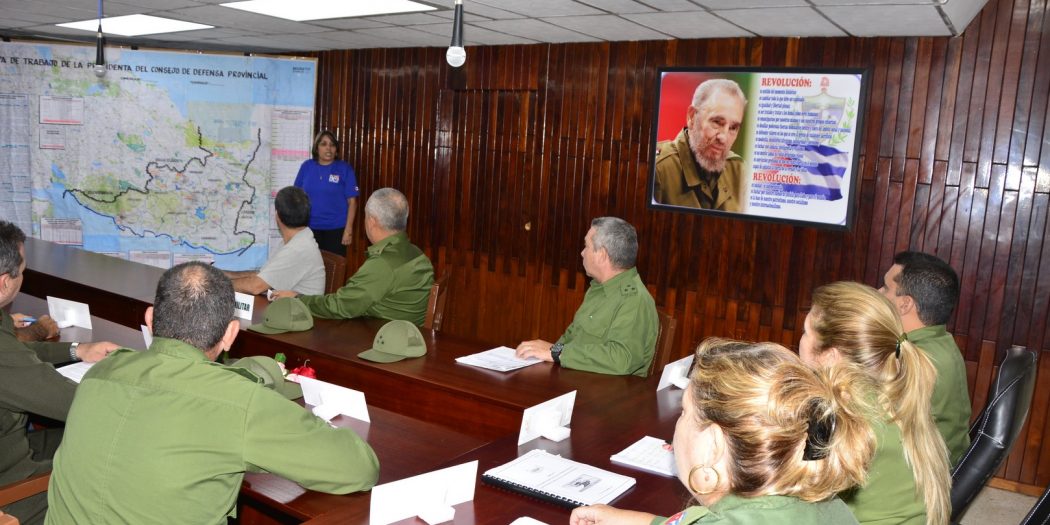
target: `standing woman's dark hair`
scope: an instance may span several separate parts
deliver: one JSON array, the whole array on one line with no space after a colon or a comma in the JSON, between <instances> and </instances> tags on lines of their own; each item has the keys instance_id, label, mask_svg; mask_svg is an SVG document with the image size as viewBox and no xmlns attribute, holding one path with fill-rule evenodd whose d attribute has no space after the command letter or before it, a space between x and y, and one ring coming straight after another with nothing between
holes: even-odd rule
<instances>
[{"instance_id":1,"label":"standing woman's dark hair","mask_svg":"<svg viewBox=\"0 0 1050 525\"><path fill-rule=\"evenodd\" d=\"M300 168L293 185L304 190L309 197L311 205L311 212L309 226L320 248L339 255L345 255L348 246L354 241L354 221L356 213L359 190L355 172L351 166L338 158L341 145L335 134L327 129L316 134L311 151L312 158L305 161Z\"/></svg>"}]
</instances>

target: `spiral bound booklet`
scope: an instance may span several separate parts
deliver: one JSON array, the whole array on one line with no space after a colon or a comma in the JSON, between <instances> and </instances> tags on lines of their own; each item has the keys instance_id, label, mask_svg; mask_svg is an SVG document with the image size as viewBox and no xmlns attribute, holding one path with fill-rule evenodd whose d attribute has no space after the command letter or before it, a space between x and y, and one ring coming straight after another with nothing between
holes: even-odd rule
<instances>
[{"instance_id":1,"label":"spiral bound booklet","mask_svg":"<svg viewBox=\"0 0 1050 525\"><path fill-rule=\"evenodd\" d=\"M612 502L635 484L635 479L554 455L540 449L534 449L510 462L487 471L481 478L484 482L571 508L579 506Z\"/></svg>"}]
</instances>

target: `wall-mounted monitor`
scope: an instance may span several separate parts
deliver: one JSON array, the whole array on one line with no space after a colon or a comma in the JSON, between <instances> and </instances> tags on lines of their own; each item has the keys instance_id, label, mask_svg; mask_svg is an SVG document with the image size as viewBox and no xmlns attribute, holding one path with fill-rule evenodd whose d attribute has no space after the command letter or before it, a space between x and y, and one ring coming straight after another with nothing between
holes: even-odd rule
<instances>
[{"instance_id":1,"label":"wall-mounted monitor","mask_svg":"<svg viewBox=\"0 0 1050 525\"><path fill-rule=\"evenodd\" d=\"M862 113L867 91L867 71L855 69L784 69L671 67L659 69L652 138L655 150L650 170L649 204L653 209L782 222L836 229L848 229L853 219L858 186L857 169L861 145Z\"/></svg>"}]
</instances>

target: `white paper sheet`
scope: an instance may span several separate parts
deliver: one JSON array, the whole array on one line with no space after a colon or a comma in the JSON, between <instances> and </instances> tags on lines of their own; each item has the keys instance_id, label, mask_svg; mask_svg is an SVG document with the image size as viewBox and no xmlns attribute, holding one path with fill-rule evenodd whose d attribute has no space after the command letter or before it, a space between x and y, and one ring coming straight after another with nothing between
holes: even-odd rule
<instances>
[{"instance_id":1,"label":"white paper sheet","mask_svg":"<svg viewBox=\"0 0 1050 525\"><path fill-rule=\"evenodd\" d=\"M49 314L60 328L67 328L73 326L81 327L87 329L92 329L92 323L88 304L49 296L45 299L47 299Z\"/></svg>"},{"instance_id":2,"label":"white paper sheet","mask_svg":"<svg viewBox=\"0 0 1050 525\"><path fill-rule=\"evenodd\" d=\"M416 516L425 511L436 507L457 505L474 499L478 465L478 460L459 465L376 486L371 490L369 525L384 525Z\"/></svg>"},{"instance_id":3,"label":"white paper sheet","mask_svg":"<svg viewBox=\"0 0 1050 525\"><path fill-rule=\"evenodd\" d=\"M56 369L56 371L65 377L79 384L86 373L93 365L95 363L78 362L73 364L67 365Z\"/></svg>"},{"instance_id":4,"label":"white paper sheet","mask_svg":"<svg viewBox=\"0 0 1050 525\"><path fill-rule=\"evenodd\" d=\"M673 451L668 449L664 440L649 436L645 436L622 451L610 457L611 462L664 476L677 477L677 470Z\"/></svg>"},{"instance_id":5,"label":"white paper sheet","mask_svg":"<svg viewBox=\"0 0 1050 525\"><path fill-rule=\"evenodd\" d=\"M462 364L503 372L511 371L522 368L542 362L539 358L535 358L521 359L516 357L514 349L505 346L502 346L482 352L457 358L456 361Z\"/></svg>"},{"instance_id":6,"label":"white paper sheet","mask_svg":"<svg viewBox=\"0 0 1050 525\"><path fill-rule=\"evenodd\" d=\"M551 454L541 449L534 449L511 462L489 470L485 473L485 477L494 478L523 488L530 491L566 501L584 505L590 505L610 502L635 484L635 479Z\"/></svg>"}]
</instances>

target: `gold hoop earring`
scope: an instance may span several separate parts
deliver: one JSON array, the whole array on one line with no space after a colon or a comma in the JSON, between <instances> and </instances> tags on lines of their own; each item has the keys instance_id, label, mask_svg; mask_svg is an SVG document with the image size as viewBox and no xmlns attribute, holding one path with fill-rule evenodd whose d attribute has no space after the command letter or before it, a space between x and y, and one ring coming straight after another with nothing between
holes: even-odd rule
<instances>
[{"instance_id":1,"label":"gold hoop earring","mask_svg":"<svg viewBox=\"0 0 1050 525\"><path fill-rule=\"evenodd\" d=\"M688 487L694 494L701 495L706 495L715 491L720 483L720 475L714 467L701 464L693 467L690 470L687 477L687 483ZM714 473L715 483L711 489L703 491L696 488L693 483L693 475L698 471L703 471L705 470L709 470Z\"/></svg>"}]
</instances>

